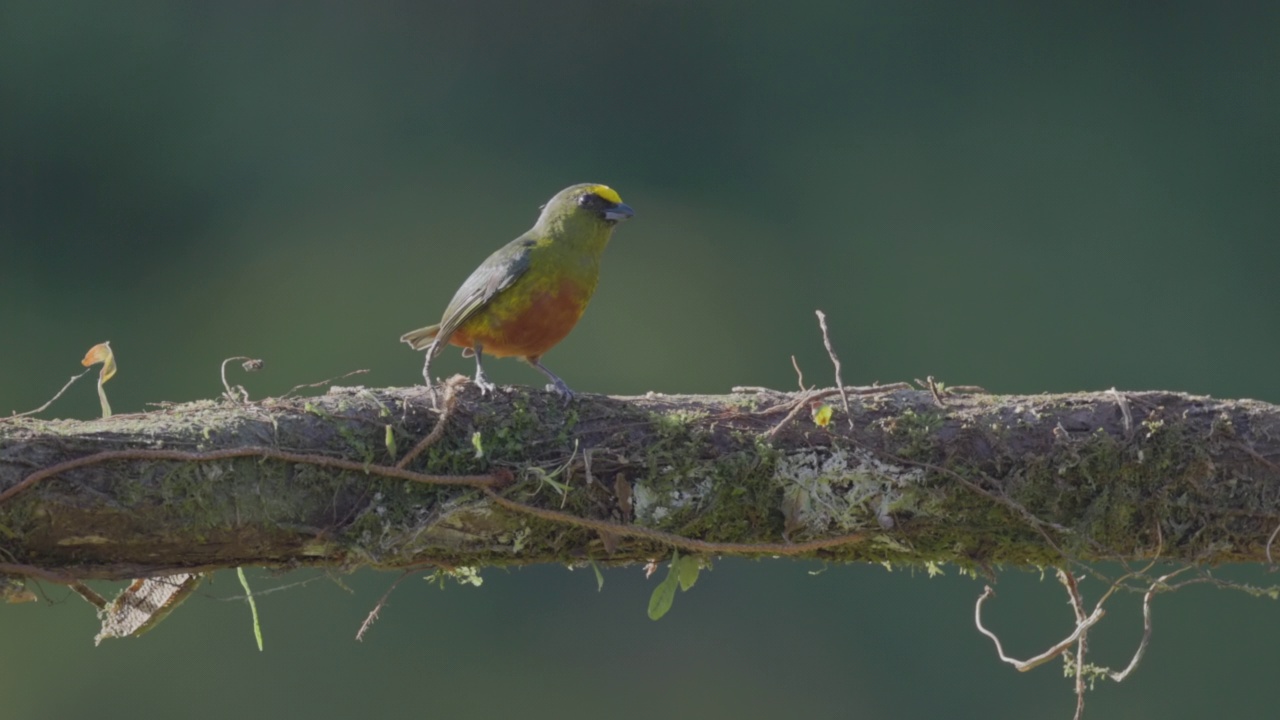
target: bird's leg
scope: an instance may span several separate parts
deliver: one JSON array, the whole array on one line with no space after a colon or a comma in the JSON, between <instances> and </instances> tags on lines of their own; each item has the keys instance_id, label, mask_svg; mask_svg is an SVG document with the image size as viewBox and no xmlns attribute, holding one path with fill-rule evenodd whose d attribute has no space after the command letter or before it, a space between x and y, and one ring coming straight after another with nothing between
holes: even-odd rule
<instances>
[{"instance_id":1,"label":"bird's leg","mask_svg":"<svg viewBox=\"0 0 1280 720\"><path fill-rule=\"evenodd\" d=\"M426 349L423 371L424 384L428 390L432 390L432 382L430 372L430 367L432 359L437 352L437 341L433 341Z\"/></svg>"},{"instance_id":2,"label":"bird's leg","mask_svg":"<svg viewBox=\"0 0 1280 720\"><path fill-rule=\"evenodd\" d=\"M473 347L473 351L476 361L476 372L474 382L480 390L483 395L488 394L496 390L496 385L489 380L485 374L482 365L482 345L477 344Z\"/></svg>"},{"instance_id":3,"label":"bird's leg","mask_svg":"<svg viewBox=\"0 0 1280 720\"><path fill-rule=\"evenodd\" d=\"M574 394L567 384L547 368L540 363L540 356L531 356L524 359L541 372L552 381L551 385L546 386L546 390L558 392L564 399L566 404L573 399Z\"/></svg>"},{"instance_id":4,"label":"bird's leg","mask_svg":"<svg viewBox=\"0 0 1280 720\"><path fill-rule=\"evenodd\" d=\"M433 409L437 409L436 399L430 373L430 366L433 358L437 351L437 341L433 341L426 349L423 370L423 375L425 388L430 398L431 405Z\"/></svg>"}]
</instances>

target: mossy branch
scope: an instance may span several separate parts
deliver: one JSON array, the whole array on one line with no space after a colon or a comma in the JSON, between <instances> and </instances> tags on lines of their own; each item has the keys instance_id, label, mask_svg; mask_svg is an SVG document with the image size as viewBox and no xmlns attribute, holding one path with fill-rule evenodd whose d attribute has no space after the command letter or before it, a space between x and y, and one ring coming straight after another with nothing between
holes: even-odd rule
<instances>
[{"instance_id":1,"label":"mossy branch","mask_svg":"<svg viewBox=\"0 0 1280 720\"><path fill-rule=\"evenodd\" d=\"M873 389L849 390L852 415L809 412L834 397L835 391L784 393L757 389L723 396L580 397L567 408L554 395L512 387L483 399L472 386L455 384L445 423L423 389L338 388L323 396L258 402L204 401L93 421L0 420L0 572L58 580L141 577L240 566L409 567L426 563L479 566L587 561L622 563L665 557L671 550L720 555L782 555L844 561L1026 566L1154 557L1196 563L1264 561L1280 512L1280 411L1278 407L1250 400L1227 401L1162 392L1010 396Z\"/></svg>"}]
</instances>

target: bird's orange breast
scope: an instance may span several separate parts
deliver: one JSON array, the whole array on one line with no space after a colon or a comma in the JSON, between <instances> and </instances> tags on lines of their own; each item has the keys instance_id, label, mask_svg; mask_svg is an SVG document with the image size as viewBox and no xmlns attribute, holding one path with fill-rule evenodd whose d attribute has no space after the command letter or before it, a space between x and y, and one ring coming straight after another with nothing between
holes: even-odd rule
<instances>
[{"instance_id":1,"label":"bird's orange breast","mask_svg":"<svg viewBox=\"0 0 1280 720\"><path fill-rule=\"evenodd\" d=\"M497 356L539 357L565 338L580 319L590 298L590 291L571 281L562 281L549 290L535 291L514 287L496 297L459 327L449 340L451 344L466 348L481 345L486 355Z\"/></svg>"}]
</instances>

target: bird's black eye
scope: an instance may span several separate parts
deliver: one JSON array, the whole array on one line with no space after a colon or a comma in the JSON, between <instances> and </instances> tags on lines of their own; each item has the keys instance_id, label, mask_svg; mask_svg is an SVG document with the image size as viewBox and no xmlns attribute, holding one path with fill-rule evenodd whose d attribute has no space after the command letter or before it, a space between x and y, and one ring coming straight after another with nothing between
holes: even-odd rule
<instances>
[{"instance_id":1,"label":"bird's black eye","mask_svg":"<svg viewBox=\"0 0 1280 720\"><path fill-rule=\"evenodd\" d=\"M592 193L586 193L578 198L578 203L580 207L596 209L601 207L605 204L603 200L599 195Z\"/></svg>"}]
</instances>

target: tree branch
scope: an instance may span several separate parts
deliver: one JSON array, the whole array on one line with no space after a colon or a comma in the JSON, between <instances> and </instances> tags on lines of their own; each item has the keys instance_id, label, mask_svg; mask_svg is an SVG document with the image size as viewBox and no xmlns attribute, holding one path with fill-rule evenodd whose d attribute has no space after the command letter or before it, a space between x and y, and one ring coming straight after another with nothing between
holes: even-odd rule
<instances>
[{"instance_id":1,"label":"tree branch","mask_svg":"<svg viewBox=\"0 0 1280 720\"><path fill-rule=\"evenodd\" d=\"M94 421L0 419L0 572L54 579L133 578L247 565L405 568L431 561L451 566L586 561L624 563L666 556L672 547L709 554L784 555L841 561L954 562L970 567L1036 565L1154 557L1191 562L1263 561L1280 509L1280 408L1253 400L1227 401L1162 392L1024 396L941 395L909 390L847 389L853 416L819 426L798 410L839 391L741 392L725 396L581 397L567 409L551 394L508 387L485 399L467 384L448 402L444 424L423 389L336 388L325 396L248 402L204 401ZM434 436L405 467L397 467L397 449L414 447Z\"/></svg>"}]
</instances>

